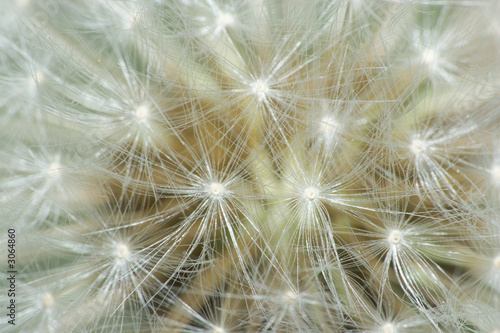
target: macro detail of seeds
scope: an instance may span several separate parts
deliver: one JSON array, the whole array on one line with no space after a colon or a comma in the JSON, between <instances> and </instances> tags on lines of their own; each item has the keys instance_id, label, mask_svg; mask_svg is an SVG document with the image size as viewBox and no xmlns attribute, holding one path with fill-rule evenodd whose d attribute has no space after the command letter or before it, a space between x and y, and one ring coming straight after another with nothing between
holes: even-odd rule
<instances>
[{"instance_id":1,"label":"macro detail of seeds","mask_svg":"<svg viewBox=\"0 0 500 333\"><path fill-rule=\"evenodd\" d=\"M1 305L0 332L375 332L384 333L423 332L500 332L500 2L491 0L0 0L0 145ZM8 241L15 229L15 284L10 279ZM8 307L15 300L14 322ZM15 285L15 297L8 293L9 286Z\"/></svg>"}]
</instances>

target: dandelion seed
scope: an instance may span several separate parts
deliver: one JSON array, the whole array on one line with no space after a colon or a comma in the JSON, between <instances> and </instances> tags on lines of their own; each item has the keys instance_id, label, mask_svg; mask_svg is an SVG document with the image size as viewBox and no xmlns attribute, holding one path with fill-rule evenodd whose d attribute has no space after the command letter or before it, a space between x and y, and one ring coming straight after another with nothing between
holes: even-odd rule
<instances>
[{"instance_id":1,"label":"dandelion seed","mask_svg":"<svg viewBox=\"0 0 500 333\"><path fill-rule=\"evenodd\" d=\"M217 197L222 196L224 193L224 187L223 185L219 183L214 182L210 184L208 190L210 195Z\"/></svg>"},{"instance_id":2,"label":"dandelion seed","mask_svg":"<svg viewBox=\"0 0 500 333\"><path fill-rule=\"evenodd\" d=\"M287 290L289 291L286 291L283 297L284 297L285 302L289 305L294 305L296 302L299 296L297 293L291 290Z\"/></svg>"},{"instance_id":3,"label":"dandelion seed","mask_svg":"<svg viewBox=\"0 0 500 333\"><path fill-rule=\"evenodd\" d=\"M459 66L468 61L466 45L472 43L466 39L471 39L470 32L462 31L454 26L449 26L443 29L435 29L437 25L444 27L449 19L446 15L436 13L436 20L426 20L420 23L420 27L412 29L413 42L410 47L416 54L415 59L424 69L431 81L436 85L439 81L450 82L454 81L460 76L463 66Z\"/></svg>"},{"instance_id":4,"label":"dandelion seed","mask_svg":"<svg viewBox=\"0 0 500 333\"><path fill-rule=\"evenodd\" d=\"M269 91L269 87L265 80L264 81L259 79L250 85L251 91L251 93L257 97L259 101L261 101L265 99Z\"/></svg>"},{"instance_id":5,"label":"dandelion seed","mask_svg":"<svg viewBox=\"0 0 500 333\"><path fill-rule=\"evenodd\" d=\"M498 165L496 165L491 168L491 173L492 179L495 184L500 184L500 166Z\"/></svg>"},{"instance_id":6,"label":"dandelion seed","mask_svg":"<svg viewBox=\"0 0 500 333\"><path fill-rule=\"evenodd\" d=\"M47 169L46 173L48 177L55 180L55 179L59 178L62 173L62 167L61 163L57 160L51 163L50 163Z\"/></svg>"},{"instance_id":7,"label":"dandelion seed","mask_svg":"<svg viewBox=\"0 0 500 333\"><path fill-rule=\"evenodd\" d=\"M397 245L401 243L403 239L402 235L401 235L400 231L396 230L392 230L388 237L389 242L394 245Z\"/></svg>"},{"instance_id":8,"label":"dandelion seed","mask_svg":"<svg viewBox=\"0 0 500 333\"><path fill-rule=\"evenodd\" d=\"M141 104L140 106L136 108L135 113L136 118L140 121L146 121L150 114L150 109L148 105L146 104Z\"/></svg>"},{"instance_id":9,"label":"dandelion seed","mask_svg":"<svg viewBox=\"0 0 500 333\"><path fill-rule=\"evenodd\" d=\"M227 331L224 328L220 327L214 327L212 330L213 333L224 333Z\"/></svg>"},{"instance_id":10,"label":"dandelion seed","mask_svg":"<svg viewBox=\"0 0 500 333\"><path fill-rule=\"evenodd\" d=\"M231 13L225 12L221 12L217 18L217 21L219 28L224 28L232 26L235 22L235 18Z\"/></svg>"},{"instance_id":11,"label":"dandelion seed","mask_svg":"<svg viewBox=\"0 0 500 333\"><path fill-rule=\"evenodd\" d=\"M43 294L42 299L42 303L45 308L49 308L53 306L55 304L55 300L52 294L48 292L47 292Z\"/></svg>"},{"instance_id":12,"label":"dandelion seed","mask_svg":"<svg viewBox=\"0 0 500 333\"><path fill-rule=\"evenodd\" d=\"M420 155L424 153L428 150L428 144L424 141L419 139L415 139L411 142L410 146L410 150L417 156Z\"/></svg>"},{"instance_id":13,"label":"dandelion seed","mask_svg":"<svg viewBox=\"0 0 500 333\"><path fill-rule=\"evenodd\" d=\"M18 8L23 9L24 9L31 5L31 1L33 0L16 0L15 2Z\"/></svg>"},{"instance_id":14,"label":"dandelion seed","mask_svg":"<svg viewBox=\"0 0 500 333\"><path fill-rule=\"evenodd\" d=\"M493 260L493 267L499 270L500 270L500 255L498 256L496 256Z\"/></svg>"},{"instance_id":15,"label":"dandelion seed","mask_svg":"<svg viewBox=\"0 0 500 333\"><path fill-rule=\"evenodd\" d=\"M28 76L27 82L28 92L33 96L37 94L37 91L39 87L45 80L45 74L40 70L36 70L29 78Z\"/></svg>"},{"instance_id":16,"label":"dandelion seed","mask_svg":"<svg viewBox=\"0 0 500 333\"><path fill-rule=\"evenodd\" d=\"M312 201L316 199L318 195L318 192L316 188L312 187L308 187L304 192L306 198Z\"/></svg>"},{"instance_id":17,"label":"dandelion seed","mask_svg":"<svg viewBox=\"0 0 500 333\"><path fill-rule=\"evenodd\" d=\"M45 76L43 72L39 70L37 70L33 75L31 79L31 82L36 85L43 83L45 79Z\"/></svg>"},{"instance_id":18,"label":"dandelion seed","mask_svg":"<svg viewBox=\"0 0 500 333\"><path fill-rule=\"evenodd\" d=\"M428 65L430 71L433 72L438 68L439 64L439 53L434 50L435 49L429 48L425 48L422 52L422 58L424 62Z\"/></svg>"},{"instance_id":19,"label":"dandelion seed","mask_svg":"<svg viewBox=\"0 0 500 333\"><path fill-rule=\"evenodd\" d=\"M335 136L337 132L340 128L340 125L333 116L334 115L327 115L321 119L319 127L319 130L322 136L326 138L330 138Z\"/></svg>"},{"instance_id":20,"label":"dandelion seed","mask_svg":"<svg viewBox=\"0 0 500 333\"><path fill-rule=\"evenodd\" d=\"M397 331L395 326L391 323L387 323L382 326L382 333L396 333Z\"/></svg>"},{"instance_id":21,"label":"dandelion seed","mask_svg":"<svg viewBox=\"0 0 500 333\"><path fill-rule=\"evenodd\" d=\"M122 19L122 23L123 29L127 30L131 30L132 29L139 23L141 19L141 15L139 12L135 11L128 11L125 9L118 8L117 10L119 11L123 18Z\"/></svg>"},{"instance_id":22,"label":"dandelion seed","mask_svg":"<svg viewBox=\"0 0 500 333\"><path fill-rule=\"evenodd\" d=\"M124 260L128 259L130 255L130 251L128 246L122 243L118 244L117 244L116 248L115 253L116 258L120 260Z\"/></svg>"}]
</instances>

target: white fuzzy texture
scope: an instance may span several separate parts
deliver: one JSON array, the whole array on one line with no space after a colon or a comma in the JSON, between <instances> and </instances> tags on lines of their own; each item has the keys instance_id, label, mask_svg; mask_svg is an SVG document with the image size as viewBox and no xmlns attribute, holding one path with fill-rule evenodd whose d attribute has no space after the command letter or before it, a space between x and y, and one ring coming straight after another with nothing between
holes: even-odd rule
<instances>
[{"instance_id":1,"label":"white fuzzy texture","mask_svg":"<svg viewBox=\"0 0 500 333\"><path fill-rule=\"evenodd\" d=\"M9 324L5 315L0 319L0 332L25 332L495 332L500 330L500 98L500 6L497 1L435 0L398 1L382 0L113 0L66 1L0 0L0 227L16 230L17 312L16 326ZM0 279L6 281L7 259L5 250ZM0 235L4 250L8 248L9 235ZM0 304L9 304L10 298L2 292Z\"/></svg>"}]
</instances>

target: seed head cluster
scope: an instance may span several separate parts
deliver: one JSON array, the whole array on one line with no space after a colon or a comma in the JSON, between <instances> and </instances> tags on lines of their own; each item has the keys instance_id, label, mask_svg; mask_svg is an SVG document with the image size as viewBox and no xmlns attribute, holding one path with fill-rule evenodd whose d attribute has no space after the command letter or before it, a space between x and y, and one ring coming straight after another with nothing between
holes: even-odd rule
<instances>
[{"instance_id":1,"label":"seed head cluster","mask_svg":"<svg viewBox=\"0 0 500 333\"><path fill-rule=\"evenodd\" d=\"M4 314L0 319L0 332L377 332L384 333L423 332L500 332L500 6L497 0L58 0L0 0L0 169L1 281L7 281L7 229L16 229L16 317L14 326ZM12 298L1 292L0 301L4 310Z\"/></svg>"}]
</instances>

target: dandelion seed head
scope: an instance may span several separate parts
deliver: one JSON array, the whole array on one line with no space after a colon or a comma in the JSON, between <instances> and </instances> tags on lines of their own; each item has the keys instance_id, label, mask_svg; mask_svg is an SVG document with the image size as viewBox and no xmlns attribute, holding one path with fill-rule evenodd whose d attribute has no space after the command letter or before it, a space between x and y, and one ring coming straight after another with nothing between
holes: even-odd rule
<instances>
[{"instance_id":1,"label":"dandelion seed head","mask_svg":"<svg viewBox=\"0 0 500 333\"><path fill-rule=\"evenodd\" d=\"M397 331L395 325L391 323L385 323L382 327L382 333L396 333Z\"/></svg>"},{"instance_id":2,"label":"dandelion seed head","mask_svg":"<svg viewBox=\"0 0 500 333\"><path fill-rule=\"evenodd\" d=\"M225 12L221 12L217 18L217 21L218 27L223 28L224 28L232 26L235 22L235 17L231 13Z\"/></svg>"},{"instance_id":3,"label":"dandelion seed head","mask_svg":"<svg viewBox=\"0 0 500 333\"><path fill-rule=\"evenodd\" d=\"M216 333L234 331L332 331L348 327L391 333L404 330L427 331L440 328L476 328L498 333L496 307L499 302L500 250L487 233L494 230L491 215L499 210L496 194L485 182L500 188L500 168L494 141L500 78L496 67L500 43L486 25L498 10L472 1L385 1L221 1L215 0L58 2L53 6L42 6L34 0L12 0L13 14L28 26L8 18L0 25L0 43L6 51L0 58L2 89L0 100L3 147L0 151L0 211L8 224L32 232L37 242L19 250L26 286L32 288L34 311L22 329L53 327L55 331L200 330ZM69 301L65 317L52 316ZM38 256L30 255L36 246L44 247ZM24 151L8 145L20 141ZM485 306L484 317L473 316ZM481 257L480 266L470 261Z\"/></svg>"},{"instance_id":4,"label":"dandelion seed head","mask_svg":"<svg viewBox=\"0 0 500 333\"><path fill-rule=\"evenodd\" d=\"M252 83L250 87L251 89L251 93L256 96L257 96L258 100L261 101L265 99L269 91L269 87L267 83L260 79Z\"/></svg>"},{"instance_id":5,"label":"dandelion seed head","mask_svg":"<svg viewBox=\"0 0 500 333\"><path fill-rule=\"evenodd\" d=\"M304 192L305 197L311 201L315 200L317 198L318 194L318 192L316 188L312 187L308 187Z\"/></svg>"},{"instance_id":6,"label":"dandelion seed head","mask_svg":"<svg viewBox=\"0 0 500 333\"><path fill-rule=\"evenodd\" d=\"M413 139L413 140L409 146L412 153L417 156L422 154L426 152L428 148L428 144L424 141L420 139Z\"/></svg>"},{"instance_id":7,"label":"dandelion seed head","mask_svg":"<svg viewBox=\"0 0 500 333\"><path fill-rule=\"evenodd\" d=\"M218 197L223 195L225 190L224 191L224 187L222 184L215 182L214 182L209 185L208 190L209 194L213 196Z\"/></svg>"},{"instance_id":8,"label":"dandelion seed head","mask_svg":"<svg viewBox=\"0 0 500 333\"><path fill-rule=\"evenodd\" d=\"M388 241L393 245L397 245L401 243L402 241L402 236L400 232L401 231L396 230L392 230L394 231L391 231L388 237Z\"/></svg>"},{"instance_id":9,"label":"dandelion seed head","mask_svg":"<svg viewBox=\"0 0 500 333\"><path fill-rule=\"evenodd\" d=\"M49 308L53 306L55 304L55 300L53 296L50 292L47 292L42 295L42 303L45 308Z\"/></svg>"}]
</instances>

